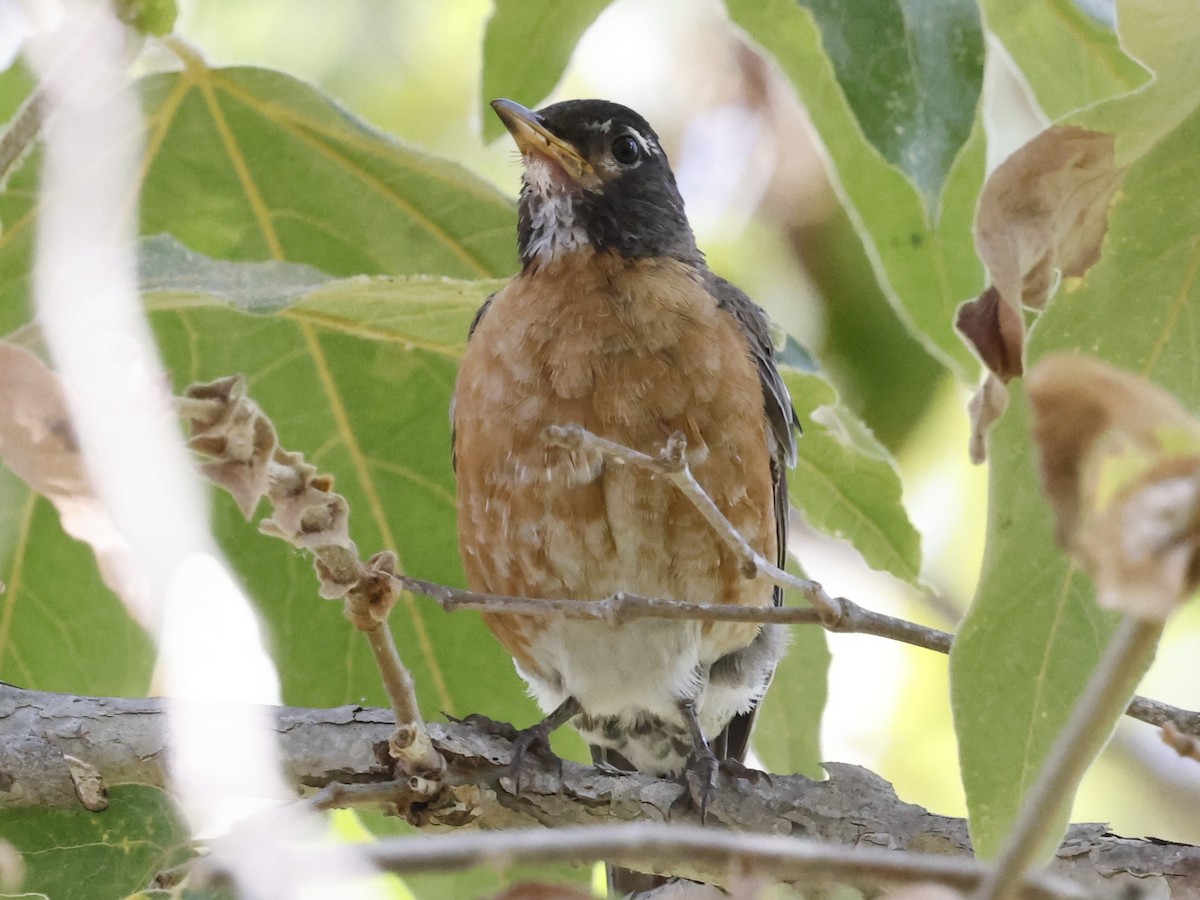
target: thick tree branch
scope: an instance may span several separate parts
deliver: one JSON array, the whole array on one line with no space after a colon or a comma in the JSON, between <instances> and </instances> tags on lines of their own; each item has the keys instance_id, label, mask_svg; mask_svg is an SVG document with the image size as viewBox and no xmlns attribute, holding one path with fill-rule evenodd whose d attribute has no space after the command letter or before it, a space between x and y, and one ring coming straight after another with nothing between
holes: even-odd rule
<instances>
[{"instance_id":1,"label":"thick tree branch","mask_svg":"<svg viewBox=\"0 0 1200 900\"><path fill-rule=\"evenodd\" d=\"M677 781L563 763L561 779L556 767L529 759L518 796L508 773L511 729L482 720L427 726L434 745L448 762L445 782L435 798L410 781L395 782L386 746L393 728L389 710L344 707L328 710L274 709L285 775L300 793L318 792L319 806L371 805L399 814L415 825L445 829L469 825L487 829L644 821L700 824ZM162 702L154 699L101 699L42 693L0 685L0 806L45 806L80 809L64 754L89 762L108 785L131 782L163 786L166 733ZM890 785L865 769L830 762L827 781L746 771L723 771L708 807L708 824L731 830L809 838L844 847L878 846L891 850L935 851L953 856L969 856L970 846L965 820L939 816L898 799ZM1099 896L1121 886L1137 884L1178 900L1200 900L1200 847L1114 837L1101 825L1074 825L1051 870Z\"/></svg>"}]
</instances>

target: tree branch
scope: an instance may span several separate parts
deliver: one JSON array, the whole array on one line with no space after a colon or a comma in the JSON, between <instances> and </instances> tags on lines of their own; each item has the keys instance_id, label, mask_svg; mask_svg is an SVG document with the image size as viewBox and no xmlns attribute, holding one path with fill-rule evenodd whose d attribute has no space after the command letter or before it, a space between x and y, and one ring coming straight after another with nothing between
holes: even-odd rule
<instances>
[{"instance_id":1,"label":"tree branch","mask_svg":"<svg viewBox=\"0 0 1200 900\"><path fill-rule=\"evenodd\" d=\"M328 710L272 709L287 780L320 807L369 805L403 817L416 826L442 829L469 826L487 829L642 821L700 825L680 782L563 762L561 776L556 766L527 757L519 795L510 779L511 729L482 719L427 726L435 748L449 762L445 780L435 797L410 780L396 781L386 746L393 729L390 710L343 707ZM103 699L34 692L0 684L0 807L29 806L80 808L63 754L86 761L107 784L134 782L163 787L166 734L162 701L151 699ZM722 770L708 807L708 824L733 831L809 838L844 847L880 846L889 850L935 851L952 856L969 856L970 846L965 820L935 815L898 799L888 782L862 768L829 762L827 782L741 770ZM1075 825L1071 830L1050 871L1083 886L1092 897L1134 883L1180 900L1200 900L1200 848L1112 836L1103 825Z\"/></svg>"}]
</instances>

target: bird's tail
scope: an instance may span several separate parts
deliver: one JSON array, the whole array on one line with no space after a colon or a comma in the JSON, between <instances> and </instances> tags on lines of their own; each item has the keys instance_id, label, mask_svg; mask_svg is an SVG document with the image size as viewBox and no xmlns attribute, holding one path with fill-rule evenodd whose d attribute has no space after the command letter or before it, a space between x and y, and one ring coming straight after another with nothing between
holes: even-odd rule
<instances>
[{"instance_id":1,"label":"bird's tail","mask_svg":"<svg viewBox=\"0 0 1200 900\"><path fill-rule=\"evenodd\" d=\"M617 866L607 865L609 900L647 892L668 883L671 879L665 876L655 875ZM623 756L614 749L594 746L589 746L594 765L603 765L620 771L631 772L636 771L635 767Z\"/></svg>"}]
</instances>

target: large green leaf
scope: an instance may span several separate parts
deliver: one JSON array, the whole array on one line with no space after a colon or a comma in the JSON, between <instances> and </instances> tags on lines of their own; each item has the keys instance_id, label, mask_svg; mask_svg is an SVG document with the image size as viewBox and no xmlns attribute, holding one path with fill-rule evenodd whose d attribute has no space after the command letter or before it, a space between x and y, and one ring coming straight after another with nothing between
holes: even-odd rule
<instances>
[{"instance_id":1,"label":"large green leaf","mask_svg":"<svg viewBox=\"0 0 1200 900\"><path fill-rule=\"evenodd\" d=\"M56 900L90 900L122 897L147 887L153 875L182 863L192 855L189 834L163 791L143 785L120 785L110 788L108 808L99 814L83 810L52 810L30 809L6 810L0 818L0 837L23 854L26 870L22 891Z\"/></svg>"},{"instance_id":2,"label":"large green leaf","mask_svg":"<svg viewBox=\"0 0 1200 900\"><path fill-rule=\"evenodd\" d=\"M457 550L448 410L454 375L470 318L496 283L413 279L359 278L328 283L271 315L252 315L195 293L154 293L147 300L167 363L180 382L209 379L232 372L244 373L252 396L273 419L285 447L304 450L309 460L337 477L337 489L350 500L352 535L365 555L383 548L395 550L405 570L440 583L463 583ZM287 702L311 705L386 702L367 646L342 619L340 605L317 600L310 561L278 541L256 533L222 496L217 502L217 534L271 624ZM412 597L392 614L396 639L428 714L482 711L499 718L528 721L535 715L506 656L473 614L442 614L428 601Z\"/></svg>"},{"instance_id":3,"label":"large green leaf","mask_svg":"<svg viewBox=\"0 0 1200 900\"><path fill-rule=\"evenodd\" d=\"M1117 163L1124 165L1139 159L1182 124L1200 105L1200 55L1195 52L1200 35L1200 17L1193 6L1173 0L1118 0L1119 39L1124 50L1153 71L1153 78L1140 89L1084 111L1070 121L1097 130L1117 135Z\"/></svg>"},{"instance_id":4,"label":"large green leaf","mask_svg":"<svg viewBox=\"0 0 1200 900\"><path fill-rule=\"evenodd\" d=\"M494 188L457 166L403 145L355 120L314 88L280 73L252 68L210 69L191 57L184 72L151 76L139 83L147 126L142 161L142 233L170 233L196 251L221 259L301 261L333 275L434 273L454 277L476 278L506 274L516 267L513 205ZM37 160L15 174L0 199L0 332L9 332L29 315L25 308L36 207Z\"/></svg>"},{"instance_id":5,"label":"large green leaf","mask_svg":"<svg viewBox=\"0 0 1200 900\"><path fill-rule=\"evenodd\" d=\"M904 321L937 358L970 381L979 365L953 329L953 316L959 303L983 289L983 271L976 257L971 232L974 208L984 171L984 139L978 120L948 175L941 197L940 214L927 208L914 184L873 146L859 126L821 42L821 35L810 12L792 0L725 0L731 18L773 57L792 83L828 151L833 181L869 254L887 296Z\"/></svg>"},{"instance_id":6,"label":"large green leaf","mask_svg":"<svg viewBox=\"0 0 1200 900\"><path fill-rule=\"evenodd\" d=\"M535 106L550 93L558 81L579 38L612 0L495 0L485 33L483 51L482 98L483 131L485 139L492 140L504 133L503 125L488 106L492 99L509 98L528 106Z\"/></svg>"},{"instance_id":7,"label":"large green leaf","mask_svg":"<svg viewBox=\"0 0 1200 900\"><path fill-rule=\"evenodd\" d=\"M820 376L785 367L782 372L804 431L798 446L798 464L788 479L791 501L812 525L823 531L849 540L870 566L912 583L919 581L921 564L920 536L908 518L902 502L902 485L888 451L837 400L835 389Z\"/></svg>"},{"instance_id":8,"label":"large green leaf","mask_svg":"<svg viewBox=\"0 0 1200 900\"><path fill-rule=\"evenodd\" d=\"M983 0L988 29L1002 42L1030 86L1041 109L1053 122L1090 105L1133 90L1147 81L1149 73L1121 50L1115 31L1088 16L1074 0L1046 0L1034 3L1015 3L1010 0Z\"/></svg>"},{"instance_id":9,"label":"large green leaf","mask_svg":"<svg viewBox=\"0 0 1200 900\"><path fill-rule=\"evenodd\" d=\"M1096 609L1091 583L1055 548L1048 506L1040 494L1023 390L1014 383L1012 406L993 434L987 552L977 595L960 631L951 657L952 697L975 850L986 856L995 852L1110 635L1113 620ZM1027 350L1031 362L1052 351L1076 348L1154 379L1190 408L1200 407L1200 382L1195 365L1195 348L1200 345L1200 321L1189 312L1200 305L1200 207L1194 187L1200 177L1200 115L1192 82L1193 108L1189 117L1132 166L1112 211L1103 257L1076 289L1059 296L1036 324ZM1159 28L1188 30L1199 40L1197 18L1179 9L1175 21L1158 21ZM1142 117L1122 98L1113 102L1122 109L1121 120L1135 127ZM1148 26L1134 16L1121 21L1136 32ZM1170 98L1148 98L1158 109L1170 104ZM1188 101L1176 94L1176 108Z\"/></svg>"},{"instance_id":10,"label":"large green leaf","mask_svg":"<svg viewBox=\"0 0 1200 900\"><path fill-rule=\"evenodd\" d=\"M0 467L0 579L7 589L0 596L0 679L27 687L64 692L89 692L116 696L139 695L148 690L153 659L151 642L140 627L130 619L120 601L103 585L90 549L63 533L57 511L48 501L34 494L6 470Z\"/></svg>"},{"instance_id":11,"label":"large green leaf","mask_svg":"<svg viewBox=\"0 0 1200 900\"><path fill-rule=\"evenodd\" d=\"M352 533L366 553L391 547L414 574L459 584L447 410L456 364L472 313L493 286L481 281L464 287L429 278L394 282L355 280L324 288L320 271L265 267L253 273L267 287L244 291L216 264L162 244L143 274L160 291L149 298L153 324L177 389L190 382L244 371L252 393L279 427L281 439L336 475L352 506ZM143 229L173 234L195 249L230 259L303 263L334 275L432 272L470 276L502 274L515 265L513 207L498 192L458 167L414 151L359 124L310 87L279 73L250 69L210 70L191 57L184 73L153 76L141 84L148 125L143 165ZM11 535L5 581L19 580L23 590L6 595L3 670L29 686L122 693L145 690L150 649L106 592L63 588L60 552L87 554L57 535L49 512L36 505L26 515L20 489L5 513ZM369 654L334 604L318 601L308 559L244 524L226 497L216 498L216 531L269 621L288 701L312 705L385 701ZM506 658L473 614L448 616L415 599L397 609L394 622L401 650L417 676L427 713L479 711L524 722L535 714ZM10 331L25 321L31 236L36 219L36 166L25 166L0 195L0 326ZM62 647L89 647L96 634L112 634L111 655L97 654L75 683L63 663ZM251 315L293 302L275 316Z\"/></svg>"},{"instance_id":12,"label":"large green leaf","mask_svg":"<svg viewBox=\"0 0 1200 900\"><path fill-rule=\"evenodd\" d=\"M867 139L888 161L908 175L919 191L929 218L935 220L941 191L953 162L970 136L982 88L984 53L980 14L975 0L944 0L934 4L899 0L799 0L812 12L845 97Z\"/></svg>"}]
</instances>

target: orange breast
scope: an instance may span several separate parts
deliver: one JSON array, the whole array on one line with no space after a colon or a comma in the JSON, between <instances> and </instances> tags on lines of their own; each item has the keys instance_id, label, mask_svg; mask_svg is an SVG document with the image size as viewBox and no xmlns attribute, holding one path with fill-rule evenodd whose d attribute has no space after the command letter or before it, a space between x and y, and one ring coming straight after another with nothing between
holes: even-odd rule
<instances>
[{"instance_id":1,"label":"orange breast","mask_svg":"<svg viewBox=\"0 0 1200 900\"><path fill-rule=\"evenodd\" d=\"M541 435L548 425L576 423L602 436L647 453L656 454L674 431L685 433L693 473L730 521L768 559L775 558L775 527L767 433L757 369L734 317L717 306L695 269L669 260L626 261L610 256L578 255L519 275L497 294L468 345L456 386L455 414L460 546L470 587L475 590L532 597L598 599L620 590L692 602L769 606L772 587L744 579L730 553L676 488L641 471L546 445ZM541 665L529 655L531 619L489 614L488 624L526 672L541 673ZM753 624L705 623L701 657L709 662L750 642L758 630Z\"/></svg>"}]
</instances>

